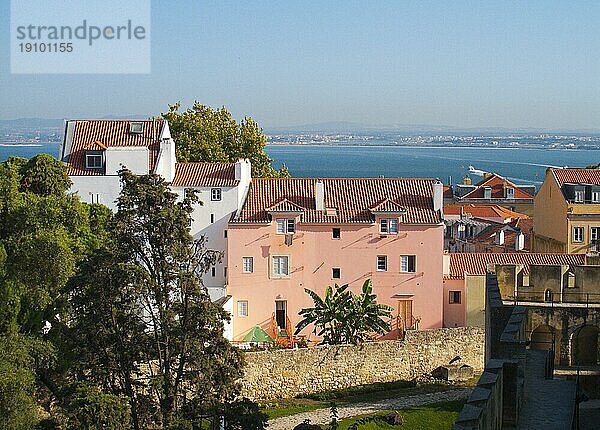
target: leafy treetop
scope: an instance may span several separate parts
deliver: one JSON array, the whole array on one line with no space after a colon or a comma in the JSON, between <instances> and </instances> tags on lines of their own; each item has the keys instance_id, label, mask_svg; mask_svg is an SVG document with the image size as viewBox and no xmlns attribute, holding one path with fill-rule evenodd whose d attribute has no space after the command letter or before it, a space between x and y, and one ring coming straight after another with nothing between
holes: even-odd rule
<instances>
[{"instance_id":1,"label":"leafy treetop","mask_svg":"<svg viewBox=\"0 0 600 430\"><path fill-rule=\"evenodd\" d=\"M248 158L252 165L252 177L286 177L290 174L285 166L278 170L273 169L271 165L272 159L265 153L266 137L257 123L251 117L246 117L238 124L226 108L213 109L196 101L192 107L180 112L180 102L169 106L169 111L161 115L169 122L171 134L176 143L176 155L178 160L182 162L235 162L241 159Z\"/></svg>"}]
</instances>

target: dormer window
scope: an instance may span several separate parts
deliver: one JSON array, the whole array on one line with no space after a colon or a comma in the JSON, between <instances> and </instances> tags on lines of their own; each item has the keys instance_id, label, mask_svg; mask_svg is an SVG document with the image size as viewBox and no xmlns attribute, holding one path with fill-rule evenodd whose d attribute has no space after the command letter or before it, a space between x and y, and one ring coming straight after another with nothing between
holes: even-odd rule
<instances>
[{"instance_id":1,"label":"dormer window","mask_svg":"<svg viewBox=\"0 0 600 430\"><path fill-rule=\"evenodd\" d=\"M584 190L575 190L574 195L574 201L579 203L584 202L584 198L585 194Z\"/></svg>"},{"instance_id":2,"label":"dormer window","mask_svg":"<svg viewBox=\"0 0 600 430\"><path fill-rule=\"evenodd\" d=\"M385 218L380 220L380 233L383 234L397 234L398 232L398 219L392 218Z\"/></svg>"},{"instance_id":3,"label":"dormer window","mask_svg":"<svg viewBox=\"0 0 600 430\"><path fill-rule=\"evenodd\" d=\"M515 195L513 187L506 187L506 198L509 199L514 199L514 195Z\"/></svg>"},{"instance_id":4,"label":"dormer window","mask_svg":"<svg viewBox=\"0 0 600 430\"><path fill-rule=\"evenodd\" d=\"M144 129L144 124L141 122L132 122L130 125L130 133L133 134L142 134Z\"/></svg>"},{"instance_id":5,"label":"dormer window","mask_svg":"<svg viewBox=\"0 0 600 430\"><path fill-rule=\"evenodd\" d=\"M100 153L92 153L88 152L86 155L86 169L101 169L103 166L102 154Z\"/></svg>"},{"instance_id":6,"label":"dormer window","mask_svg":"<svg viewBox=\"0 0 600 430\"><path fill-rule=\"evenodd\" d=\"M295 232L295 219L291 218L280 218L276 220L277 226L277 233L280 234L291 234Z\"/></svg>"},{"instance_id":7,"label":"dormer window","mask_svg":"<svg viewBox=\"0 0 600 430\"><path fill-rule=\"evenodd\" d=\"M492 191L491 187L487 186L485 186L484 188L483 186L484 198L485 199L491 199L491 191Z\"/></svg>"}]
</instances>

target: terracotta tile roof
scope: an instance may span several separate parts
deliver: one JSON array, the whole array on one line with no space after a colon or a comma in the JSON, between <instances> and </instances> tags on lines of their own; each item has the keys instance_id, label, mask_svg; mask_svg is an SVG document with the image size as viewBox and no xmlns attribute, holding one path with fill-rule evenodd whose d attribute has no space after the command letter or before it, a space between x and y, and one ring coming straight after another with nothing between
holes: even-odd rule
<instances>
[{"instance_id":1,"label":"terracotta tile roof","mask_svg":"<svg viewBox=\"0 0 600 430\"><path fill-rule=\"evenodd\" d=\"M399 213L403 213L407 210L396 202L389 199L390 198L385 198L384 200L377 204L369 208L373 213L382 212Z\"/></svg>"},{"instance_id":2,"label":"terracotta tile roof","mask_svg":"<svg viewBox=\"0 0 600 430\"><path fill-rule=\"evenodd\" d=\"M288 212L286 213L295 212L304 212L306 209L290 201L286 198L284 198L268 208L267 207L267 212Z\"/></svg>"},{"instance_id":3,"label":"terracotta tile roof","mask_svg":"<svg viewBox=\"0 0 600 430\"><path fill-rule=\"evenodd\" d=\"M448 199L453 197L453 192L452 187L448 186L443 186L443 197Z\"/></svg>"},{"instance_id":4,"label":"terracotta tile roof","mask_svg":"<svg viewBox=\"0 0 600 430\"><path fill-rule=\"evenodd\" d=\"M450 253L450 273L444 277L454 279L463 279L465 273L472 275L485 275L488 264L520 264L524 265L525 274L529 274L529 265L533 264L552 265L569 265L571 271L576 266L585 264L585 254L549 254L527 253Z\"/></svg>"},{"instance_id":5,"label":"terracotta tile roof","mask_svg":"<svg viewBox=\"0 0 600 430\"><path fill-rule=\"evenodd\" d=\"M375 218L370 209L387 198L406 208L406 214L401 215L401 222L412 224L436 224L441 222L440 214L433 209L433 179L353 178L326 178L322 179L312 178L257 178L252 181L246 202L239 214L231 219L231 223L268 223L271 219L266 209L285 199L305 209L300 222L309 223L373 223ZM323 181L325 194L325 207L337 209L334 216L327 215L326 211L316 211L315 206L315 183L319 180Z\"/></svg>"},{"instance_id":6,"label":"terracotta tile roof","mask_svg":"<svg viewBox=\"0 0 600 430\"><path fill-rule=\"evenodd\" d=\"M560 187L562 187L565 183L586 184L600 185L600 169L569 168L551 168L552 171Z\"/></svg>"},{"instance_id":7,"label":"terracotta tile roof","mask_svg":"<svg viewBox=\"0 0 600 430\"><path fill-rule=\"evenodd\" d=\"M531 249L530 247L531 237L533 233L533 220L528 218L520 218L506 224L499 224L495 223L486 228L476 236L468 240L469 243L476 244L492 248L500 248L514 251L517 236L520 231L524 236L524 247L523 251L527 251ZM501 230L504 230L504 245L495 245L496 233Z\"/></svg>"},{"instance_id":8,"label":"terracotta tile roof","mask_svg":"<svg viewBox=\"0 0 600 430\"><path fill-rule=\"evenodd\" d=\"M508 180L496 174L492 174L485 178L485 177L475 185L477 187L460 198L463 199L484 199L484 187L491 187L491 199L505 199L505 195L504 190L505 186L514 188L514 199L529 199L533 200L533 196L520 188L519 186Z\"/></svg>"},{"instance_id":9,"label":"terracotta tile roof","mask_svg":"<svg viewBox=\"0 0 600 430\"><path fill-rule=\"evenodd\" d=\"M469 214L474 217L483 218L492 218L517 219L521 218L523 219L530 218L526 215L521 213L515 212L498 205L474 204L449 204L444 206L443 211L445 215L461 215L461 207L464 214Z\"/></svg>"},{"instance_id":10,"label":"terracotta tile roof","mask_svg":"<svg viewBox=\"0 0 600 430\"><path fill-rule=\"evenodd\" d=\"M175 176L171 184L173 187L236 187L240 181L235 179L235 163L209 163L199 162L197 163L176 163L176 169Z\"/></svg>"},{"instance_id":11,"label":"terracotta tile roof","mask_svg":"<svg viewBox=\"0 0 600 430\"><path fill-rule=\"evenodd\" d=\"M61 154L63 159L67 159L67 173L73 176L104 175L104 169L85 169L85 150L104 150L110 147L147 147L149 151L149 172L153 171L160 145L159 138L164 121L159 119L157 120L75 120L72 142L69 154ZM143 132L138 134L130 133L131 123L144 123Z\"/></svg>"}]
</instances>

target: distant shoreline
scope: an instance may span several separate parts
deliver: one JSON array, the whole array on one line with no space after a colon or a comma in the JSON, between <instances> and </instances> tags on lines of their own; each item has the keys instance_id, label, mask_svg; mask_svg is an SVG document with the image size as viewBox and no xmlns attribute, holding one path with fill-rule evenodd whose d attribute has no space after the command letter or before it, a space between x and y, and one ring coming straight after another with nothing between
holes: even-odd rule
<instances>
[{"instance_id":1,"label":"distant shoreline","mask_svg":"<svg viewBox=\"0 0 600 430\"><path fill-rule=\"evenodd\" d=\"M600 146L582 146L574 148L564 147L550 147L545 145L531 144L523 144L511 146L507 145L494 145L476 144L472 145L458 144L433 144L429 145L417 144L413 145L409 144L374 144L336 143L301 143L267 142L266 146L271 147L322 147L333 148L337 147L344 148L402 148L425 149L439 148L450 149L454 148L461 149L466 149L507 150L538 150L542 149L550 151L577 151L600 150ZM0 147L42 147L46 145L60 145L60 142L0 142Z\"/></svg>"}]
</instances>

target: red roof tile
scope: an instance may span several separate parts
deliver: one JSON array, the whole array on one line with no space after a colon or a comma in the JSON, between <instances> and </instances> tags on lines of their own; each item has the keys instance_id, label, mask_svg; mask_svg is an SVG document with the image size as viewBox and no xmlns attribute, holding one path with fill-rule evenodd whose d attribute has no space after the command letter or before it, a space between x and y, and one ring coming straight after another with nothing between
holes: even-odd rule
<instances>
[{"instance_id":1,"label":"red roof tile","mask_svg":"<svg viewBox=\"0 0 600 430\"><path fill-rule=\"evenodd\" d=\"M492 248L496 247L515 250L516 239L519 232L523 233L524 237L524 251L530 250L531 237L533 233L533 220L528 218L519 218L507 224L497 224L495 223L486 228L474 237L468 240L469 243L481 245ZM505 237L503 245L495 245L496 233L501 230L504 230Z\"/></svg>"},{"instance_id":2,"label":"red roof tile","mask_svg":"<svg viewBox=\"0 0 600 430\"><path fill-rule=\"evenodd\" d=\"M373 213L381 212L398 213L403 213L407 210L396 202L389 199L390 198L385 198L384 200L374 206L369 208Z\"/></svg>"},{"instance_id":3,"label":"red roof tile","mask_svg":"<svg viewBox=\"0 0 600 430\"><path fill-rule=\"evenodd\" d=\"M460 198L463 199L484 199L484 187L491 187L491 199L506 199L504 190L506 186L514 188L514 199L529 199L533 200L533 196L521 189L514 183L496 174L492 174L487 177L485 177L475 185L477 187Z\"/></svg>"},{"instance_id":4,"label":"red roof tile","mask_svg":"<svg viewBox=\"0 0 600 430\"><path fill-rule=\"evenodd\" d=\"M149 172L153 171L160 145L159 139L164 121L159 119L156 120L75 120L72 141L69 154L61 154L67 163L67 173L72 176L91 175L105 175L104 169L85 169L85 151L90 150L104 150L110 147L147 147L149 151ZM143 123L144 125L142 133L136 134L130 132L131 123Z\"/></svg>"},{"instance_id":5,"label":"red roof tile","mask_svg":"<svg viewBox=\"0 0 600 430\"><path fill-rule=\"evenodd\" d=\"M311 223L374 223L374 216L369 209L387 198L406 208L406 214L401 216L401 222L409 224L436 224L441 222L440 214L433 209L433 179L326 178L322 179L312 178L257 178L252 180L247 199L241 212L232 218L231 223L268 223L270 219L267 209L285 199L305 209L300 222ZM325 193L325 207L337 209L335 216L328 216L326 211L317 211L315 207L315 183L319 180L323 182Z\"/></svg>"},{"instance_id":6,"label":"red roof tile","mask_svg":"<svg viewBox=\"0 0 600 430\"><path fill-rule=\"evenodd\" d=\"M526 215L521 213L515 212L498 205L474 204L449 204L444 206L443 211L445 215L461 215L461 209L465 215L469 214L474 217L483 218L493 218L515 219L524 218L522 219L530 218Z\"/></svg>"},{"instance_id":7,"label":"red roof tile","mask_svg":"<svg viewBox=\"0 0 600 430\"><path fill-rule=\"evenodd\" d=\"M600 169L569 168L551 168L552 171L560 187L562 187L565 183L586 184L600 185Z\"/></svg>"},{"instance_id":8,"label":"red roof tile","mask_svg":"<svg viewBox=\"0 0 600 430\"><path fill-rule=\"evenodd\" d=\"M200 162L198 163L176 163L176 173L171 185L175 187L233 187L237 186L239 182L235 177L235 163L206 163Z\"/></svg>"},{"instance_id":9,"label":"red roof tile","mask_svg":"<svg viewBox=\"0 0 600 430\"><path fill-rule=\"evenodd\" d=\"M585 254L550 254L528 253L450 253L450 273L446 278L456 279L460 279L464 278L465 273L472 275L485 275L488 264L519 264L524 265L525 274L529 274L529 265L533 264L552 265L569 265L571 271L576 266L585 264Z\"/></svg>"},{"instance_id":10,"label":"red roof tile","mask_svg":"<svg viewBox=\"0 0 600 430\"><path fill-rule=\"evenodd\" d=\"M269 212L288 212L286 213L295 212L304 212L305 208L302 207L290 201L286 197L278 202L266 209Z\"/></svg>"}]
</instances>

